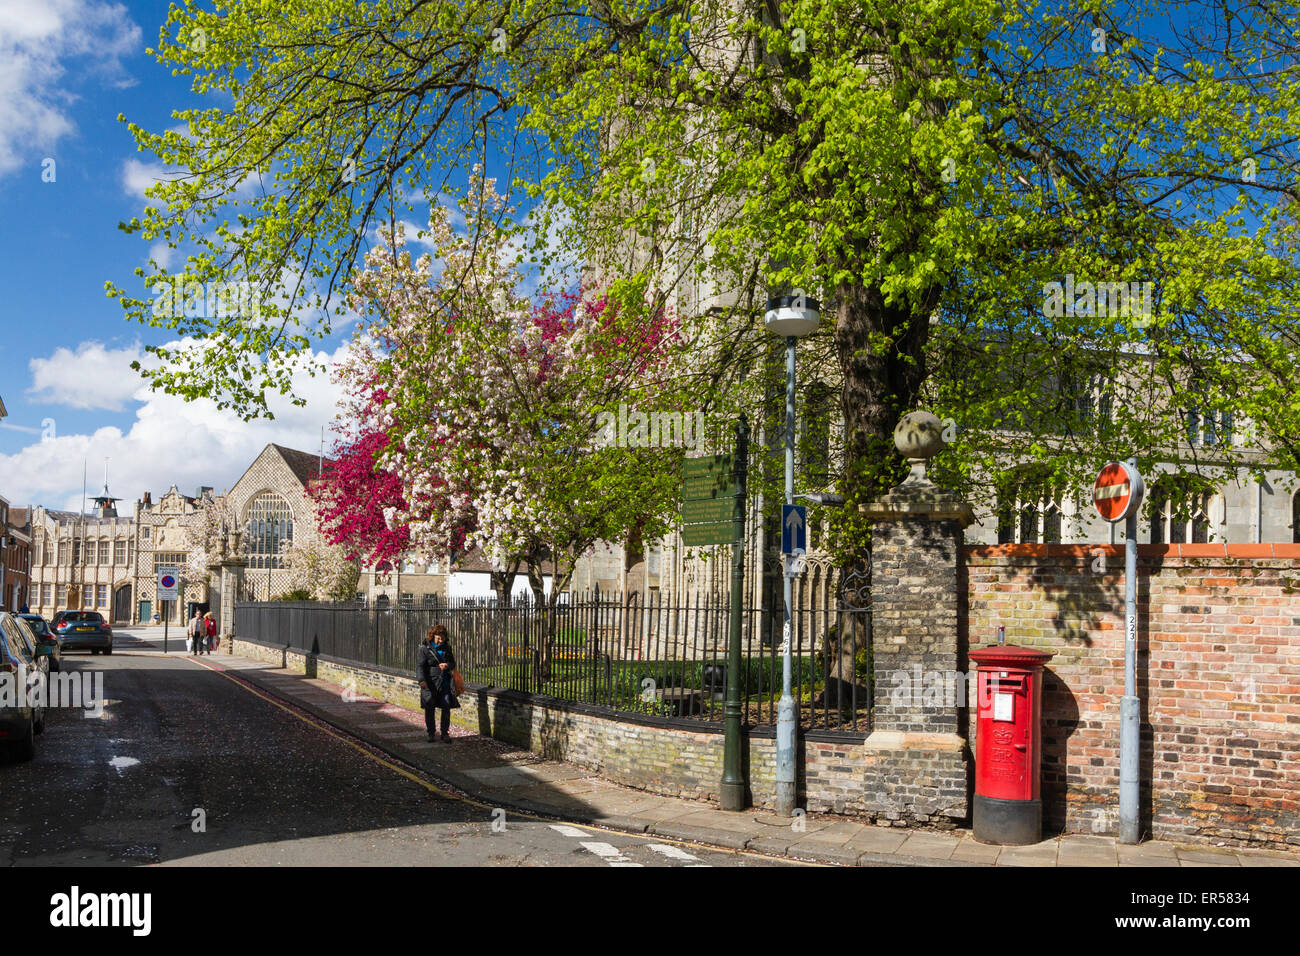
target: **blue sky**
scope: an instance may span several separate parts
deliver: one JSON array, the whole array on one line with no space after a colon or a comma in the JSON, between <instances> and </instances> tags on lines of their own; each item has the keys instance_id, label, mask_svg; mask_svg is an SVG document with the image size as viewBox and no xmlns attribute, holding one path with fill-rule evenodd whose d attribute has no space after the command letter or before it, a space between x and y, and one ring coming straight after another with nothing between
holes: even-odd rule
<instances>
[{"instance_id":1,"label":"blue sky","mask_svg":"<svg viewBox=\"0 0 1300 956\"><path fill-rule=\"evenodd\" d=\"M315 451L335 411L335 391L328 379L303 376L298 392L310 403L304 410L275 404L276 421L245 424L206 401L190 403L148 392L129 366L145 345L169 342L167 332L127 322L118 303L104 295L104 281L112 279L131 291L142 291L133 270L148 260L149 244L118 229L118 223L139 214L145 189L159 170L136 146L119 113L151 130L174 126L170 111L193 103L188 77L174 77L143 50L156 41L169 6L165 0L1 0L0 5L0 216L7 227L0 234L0 351L3 359L0 393L9 415L0 422L0 494L14 504L80 508L83 461L88 463L91 495L100 488L107 456L112 493L131 502L147 490L157 495L173 483L190 495L200 485L229 487L268 441ZM317 347L332 356L350 336L346 325ZM53 159L53 183L43 178Z\"/></svg>"},{"instance_id":2,"label":"blue sky","mask_svg":"<svg viewBox=\"0 0 1300 956\"><path fill-rule=\"evenodd\" d=\"M221 490L233 484L268 441L316 452L335 415L339 393L327 376L299 375L293 392L307 400L305 409L270 400L275 419L245 423L206 400L190 402L148 391L129 363L144 357L143 346L175 342L168 332L128 322L118 302L105 296L104 283L110 279L131 293L150 295L134 272L153 255L167 266L165 247L119 231L118 224L138 215L146 202L143 192L164 170L137 148L120 115L154 132L177 126L171 111L203 104L190 92L191 77L175 77L143 50L156 42L170 4L165 0L0 0L0 215L7 227L0 234L0 350L3 360L0 393L9 415L0 421L0 494L14 504L80 509L84 461L92 495L101 487L107 457L111 491L129 503L149 490L157 496L173 484L190 495L202 484ZM354 325L344 321L327 340L315 344L317 360L328 362L344 355ZM183 265L183 252L171 251L170 268ZM407 227L407 239L418 242L414 221Z\"/></svg>"}]
</instances>

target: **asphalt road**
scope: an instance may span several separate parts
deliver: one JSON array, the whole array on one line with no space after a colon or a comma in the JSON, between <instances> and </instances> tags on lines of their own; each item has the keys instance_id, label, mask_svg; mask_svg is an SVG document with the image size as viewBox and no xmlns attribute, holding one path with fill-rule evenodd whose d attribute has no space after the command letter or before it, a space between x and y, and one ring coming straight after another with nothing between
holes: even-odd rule
<instances>
[{"instance_id":1,"label":"asphalt road","mask_svg":"<svg viewBox=\"0 0 1300 956\"><path fill-rule=\"evenodd\" d=\"M67 655L64 668L84 672L103 671L104 707L98 717L78 709L52 709L31 763L0 763L4 813L0 816L0 865L426 865L627 867L632 866L773 866L789 862L688 846L581 826L489 816L482 808L431 791L432 781L411 778L380 759L250 692L246 687L181 655L163 656L154 644L118 629L113 656Z\"/></svg>"}]
</instances>

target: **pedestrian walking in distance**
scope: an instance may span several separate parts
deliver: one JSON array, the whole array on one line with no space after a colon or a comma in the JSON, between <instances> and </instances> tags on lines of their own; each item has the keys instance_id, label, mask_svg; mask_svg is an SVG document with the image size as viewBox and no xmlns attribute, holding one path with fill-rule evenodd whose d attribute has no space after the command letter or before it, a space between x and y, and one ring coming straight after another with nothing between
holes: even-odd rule
<instances>
[{"instance_id":1,"label":"pedestrian walking in distance","mask_svg":"<svg viewBox=\"0 0 1300 956\"><path fill-rule=\"evenodd\" d=\"M194 616L189 625L188 633L190 644L190 656L197 656L201 651L201 644L205 631L203 624L203 617L197 609L194 612Z\"/></svg>"},{"instance_id":2,"label":"pedestrian walking in distance","mask_svg":"<svg viewBox=\"0 0 1300 956\"><path fill-rule=\"evenodd\" d=\"M217 627L213 613L209 611L204 615L205 645L206 652L210 655L217 642Z\"/></svg>"},{"instance_id":3,"label":"pedestrian walking in distance","mask_svg":"<svg viewBox=\"0 0 1300 956\"><path fill-rule=\"evenodd\" d=\"M456 665L455 659L447 640L446 626L439 624L429 628L420 645L417 664L417 676L421 689L421 703L424 710L427 735L428 740L435 741L435 708L441 711L440 729L442 741L449 742L450 709L461 706L455 694L453 675Z\"/></svg>"}]
</instances>

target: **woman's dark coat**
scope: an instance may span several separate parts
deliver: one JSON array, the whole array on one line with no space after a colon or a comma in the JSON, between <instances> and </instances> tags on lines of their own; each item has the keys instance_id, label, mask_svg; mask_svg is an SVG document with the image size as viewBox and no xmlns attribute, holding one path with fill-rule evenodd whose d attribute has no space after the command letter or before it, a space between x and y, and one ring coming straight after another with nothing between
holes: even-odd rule
<instances>
[{"instance_id":1,"label":"woman's dark coat","mask_svg":"<svg viewBox=\"0 0 1300 956\"><path fill-rule=\"evenodd\" d=\"M428 641L422 641L419 649L417 661L417 680L427 683L427 690L421 688L421 700L423 708L459 708L459 703L455 693L452 674L456 666L454 655L448 645L436 645ZM443 670L437 665L447 663L447 669Z\"/></svg>"}]
</instances>

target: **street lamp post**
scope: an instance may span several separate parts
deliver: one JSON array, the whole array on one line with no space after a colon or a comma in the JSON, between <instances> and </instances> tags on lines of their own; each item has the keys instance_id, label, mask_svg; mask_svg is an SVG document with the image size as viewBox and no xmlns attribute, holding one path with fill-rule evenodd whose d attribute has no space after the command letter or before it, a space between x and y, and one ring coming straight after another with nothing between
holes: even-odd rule
<instances>
[{"instance_id":1,"label":"street lamp post","mask_svg":"<svg viewBox=\"0 0 1300 956\"><path fill-rule=\"evenodd\" d=\"M786 505L794 505L795 370L795 352L797 339L816 330L819 322L819 303L796 290L796 294L774 297L768 301L765 316L765 326L771 333L784 337L786 346L786 373L785 467L784 480ZM795 765L796 747L796 727L795 704L792 694L792 625L793 579L787 566L783 581L784 613L783 630L782 693L778 706L775 810L780 814L792 815L795 809L796 781Z\"/></svg>"}]
</instances>

